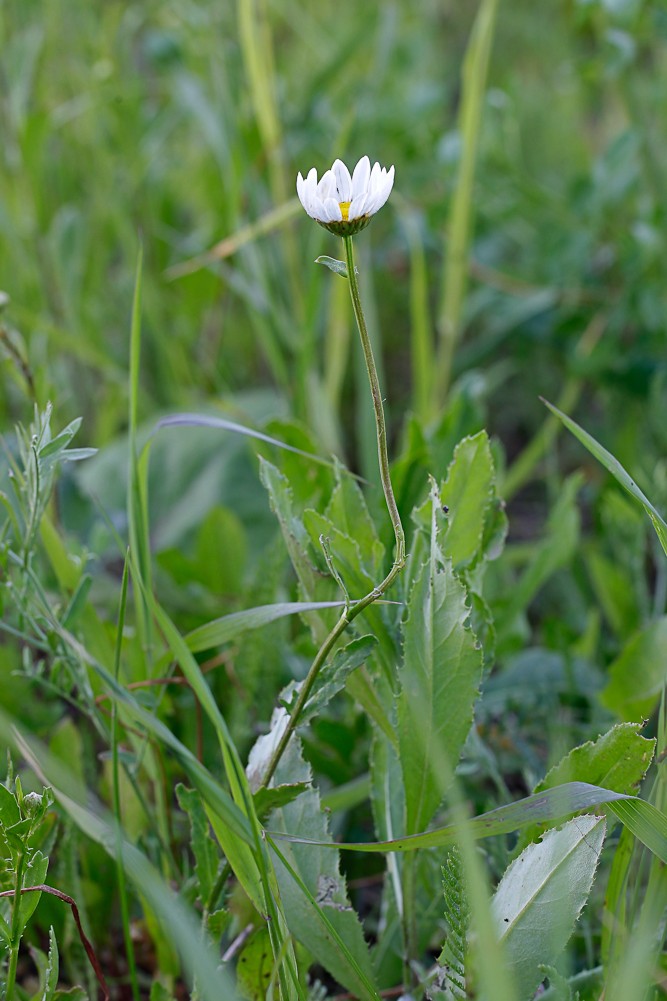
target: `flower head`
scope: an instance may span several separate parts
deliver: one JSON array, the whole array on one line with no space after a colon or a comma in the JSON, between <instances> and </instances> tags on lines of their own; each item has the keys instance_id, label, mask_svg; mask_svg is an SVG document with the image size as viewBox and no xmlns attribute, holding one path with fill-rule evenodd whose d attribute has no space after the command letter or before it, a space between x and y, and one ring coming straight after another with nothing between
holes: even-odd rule
<instances>
[{"instance_id":1,"label":"flower head","mask_svg":"<svg viewBox=\"0 0 667 1001\"><path fill-rule=\"evenodd\" d=\"M316 169L312 167L305 180L299 172L296 185L299 198L308 215L330 231L339 236L348 236L358 232L368 224L373 216L386 202L392 189L394 178L394 166L387 171L376 162L371 170L369 156L363 156L354 169L352 176L344 163L338 158L318 182Z\"/></svg>"}]
</instances>

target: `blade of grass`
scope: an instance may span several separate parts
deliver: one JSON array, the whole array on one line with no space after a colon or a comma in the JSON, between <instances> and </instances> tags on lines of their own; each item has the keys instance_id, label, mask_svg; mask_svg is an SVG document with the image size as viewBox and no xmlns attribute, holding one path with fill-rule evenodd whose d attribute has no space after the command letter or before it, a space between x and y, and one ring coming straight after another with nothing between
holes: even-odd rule
<instances>
[{"instance_id":1,"label":"blade of grass","mask_svg":"<svg viewBox=\"0 0 667 1001\"><path fill-rule=\"evenodd\" d=\"M113 810L116 832L116 863L122 927L133 1001L140 1001L140 995L134 950L130 927L129 906L123 860L122 818L120 796L120 776L118 746L118 718L117 705L115 700L112 704L111 730L112 784ZM129 561L126 555L121 584L114 661L114 679L118 684L127 598L129 571Z\"/></svg>"},{"instance_id":2,"label":"blade of grass","mask_svg":"<svg viewBox=\"0 0 667 1001\"><path fill-rule=\"evenodd\" d=\"M546 406L611 474L627 492L642 504L653 525L663 549L667 555L667 524L661 515L617 459L578 424L552 404L543 399Z\"/></svg>"},{"instance_id":3,"label":"blade of grass","mask_svg":"<svg viewBox=\"0 0 667 1001\"><path fill-rule=\"evenodd\" d=\"M604 804L662 861L667 862L667 816L647 801L582 782L569 782L467 820L466 830L477 839L510 833L534 823L557 823L577 812ZM456 824L450 824L431 831L383 842L359 842L335 843L336 848L371 853L394 852L406 852L447 845L456 841ZM310 841L269 831L276 838L306 843ZM311 842L317 845L326 844L322 842Z\"/></svg>"},{"instance_id":4,"label":"blade of grass","mask_svg":"<svg viewBox=\"0 0 667 1001\"><path fill-rule=\"evenodd\" d=\"M431 408L432 414L438 413L444 406L451 378L454 354L460 335L468 271L468 255L473 215L473 187L482 116L482 110L494 33L498 0L481 0L471 35L463 66L461 107L458 124L462 152L448 222L448 239L445 257L442 294L438 319L439 346L435 369L433 398Z\"/></svg>"},{"instance_id":5,"label":"blade of grass","mask_svg":"<svg viewBox=\"0 0 667 1001\"><path fill-rule=\"evenodd\" d=\"M137 261L131 321L128 432L129 463L128 480L128 518L130 545L140 571L142 582L149 591L151 584L150 559L150 547L147 518L147 503L137 447L137 436L141 341L141 312L142 290L143 249L140 244ZM143 678L151 675L152 646L150 618L141 589L137 588L135 592L135 610L141 645L145 655L146 668Z\"/></svg>"}]
</instances>

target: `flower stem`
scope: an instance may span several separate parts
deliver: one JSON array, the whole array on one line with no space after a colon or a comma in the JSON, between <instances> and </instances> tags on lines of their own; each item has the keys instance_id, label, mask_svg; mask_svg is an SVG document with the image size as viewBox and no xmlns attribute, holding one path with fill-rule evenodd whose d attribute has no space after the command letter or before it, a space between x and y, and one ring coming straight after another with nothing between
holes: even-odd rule
<instances>
[{"instance_id":1,"label":"flower stem","mask_svg":"<svg viewBox=\"0 0 667 1001\"><path fill-rule=\"evenodd\" d=\"M348 278L353 308L362 344L367 369L375 416L380 474L384 494L395 536L394 562L387 576L364 597L346 607L337 622L320 647L312 663L282 736L270 761L263 779L263 785L268 786L295 729L320 671L333 647L352 621L367 607L383 595L393 582L405 565L405 535L391 483L384 412L376 366L361 304L351 236L343 237L346 256Z\"/></svg>"},{"instance_id":2,"label":"flower stem","mask_svg":"<svg viewBox=\"0 0 667 1001\"><path fill-rule=\"evenodd\" d=\"M9 959L5 991L6 1001L13 1001L15 994L15 988L17 968L21 936L21 920L20 915L21 897L26 859L25 853L22 848L18 854L15 866L15 877L14 894L12 902L11 927L9 946Z\"/></svg>"}]
</instances>

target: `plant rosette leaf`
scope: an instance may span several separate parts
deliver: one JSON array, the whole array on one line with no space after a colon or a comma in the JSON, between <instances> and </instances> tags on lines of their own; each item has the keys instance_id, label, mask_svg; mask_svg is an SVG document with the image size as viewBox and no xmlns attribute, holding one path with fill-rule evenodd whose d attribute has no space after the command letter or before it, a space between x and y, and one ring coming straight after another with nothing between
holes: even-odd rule
<instances>
[{"instance_id":1,"label":"plant rosette leaf","mask_svg":"<svg viewBox=\"0 0 667 1001\"><path fill-rule=\"evenodd\" d=\"M531 998L544 977L541 966L553 962L566 945L590 893L605 837L605 817L585 816L571 819L560 829L547 832L540 843L529 845L505 872L492 900L492 911L519 997L525 999Z\"/></svg>"}]
</instances>

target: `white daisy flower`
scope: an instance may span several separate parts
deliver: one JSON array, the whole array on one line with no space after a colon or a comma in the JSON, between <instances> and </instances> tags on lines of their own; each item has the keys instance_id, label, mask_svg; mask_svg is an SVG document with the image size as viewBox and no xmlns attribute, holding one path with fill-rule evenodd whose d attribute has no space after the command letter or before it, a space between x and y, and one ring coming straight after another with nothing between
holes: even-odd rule
<instances>
[{"instance_id":1,"label":"white daisy flower","mask_svg":"<svg viewBox=\"0 0 667 1001\"><path fill-rule=\"evenodd\" d=\"M339 236L348 236L358 232L368 224L373 216L387 201L392 189L394 178L394 166L388 170L376 162L371 170L369 156L363 156L354 169L352 176L344 163L338 158L318 182L316 169L312 167L305 180L299 172L296 184L298 196L308 215L330 231Z\"/></svg>"}]
</instances>

